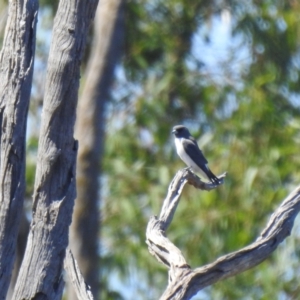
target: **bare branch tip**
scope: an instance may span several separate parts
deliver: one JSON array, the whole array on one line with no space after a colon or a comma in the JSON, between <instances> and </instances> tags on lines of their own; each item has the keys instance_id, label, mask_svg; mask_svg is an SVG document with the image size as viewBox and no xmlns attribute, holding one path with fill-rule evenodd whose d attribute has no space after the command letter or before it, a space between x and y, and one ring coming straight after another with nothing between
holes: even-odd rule
<instances>
[{"instance_id":1,"label":"bare branch tip","mask_svg":"<svg viewBox=\"0 0 300 300\"><path fill-rule=\"evenodd\" d=\"M221 185L224 184L224 180L227 175L227 172L225 172L219 176L218 175L219 183L206 182L202 181L200 177L199 177L189 169L187 168L181 170L177 173L182 172L182 177L186 178L186 179L189 184L194 186L195 188L204 190L209 191L216 188Z\"/></svg>"}]
</instances>

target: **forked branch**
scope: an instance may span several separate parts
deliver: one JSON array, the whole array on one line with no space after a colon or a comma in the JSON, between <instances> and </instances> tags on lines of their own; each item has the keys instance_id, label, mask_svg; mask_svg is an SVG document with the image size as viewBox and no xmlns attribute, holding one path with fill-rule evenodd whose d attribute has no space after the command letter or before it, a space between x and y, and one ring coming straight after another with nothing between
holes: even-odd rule
<instances>
[{"instance_id":1,"label":"forked branch","mask_svg":"<svg viewBox=\"0 0 300 300\"><path fill-rule=\"evenodd\" d=\"M255 242L244 248L232 253L222 256L212 263L192 270L187 263L181 252L167 237L165 232L172 220L176 209L184 186L187 182L199 189L208 190L215 188L216 186L203 182L189 170L184 169L177 172L169 187L168 193L163 205L159 218L152 216L148 224L146 235L149 252L157 258L158 260L169 268L169 283L167 288L161 298L161 300L172 299L185 300L190 299L198 292L204 288L226 278L230 277L256 266L268 257L286 237L290 235L294 222L294 220L300 209L300 186L295 189L282 203L272 215L267 225ZM223 181L226 174L222 174L219 178Z\"/></svg>"}]
</instances>

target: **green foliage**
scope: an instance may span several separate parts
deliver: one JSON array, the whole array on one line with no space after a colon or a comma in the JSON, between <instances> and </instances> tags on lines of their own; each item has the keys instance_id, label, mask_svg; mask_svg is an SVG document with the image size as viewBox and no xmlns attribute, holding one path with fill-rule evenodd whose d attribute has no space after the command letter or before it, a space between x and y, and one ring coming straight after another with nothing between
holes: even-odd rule
<instances>
[{"instance_id":1,"label":"green foliage","mask_svg":"<svg viewBox=\"0 0 300 300\"><path fill-rule=\"evenodd\" d=\"M27 153L26 162L26 175L25 173L26 179L26 189L25 194L26 198L31 198L33 194L34 182L35 178L36 162L38 143L38 141L37 137L31 136L27 141L27 145L26 149Z\"/></svg>"},{"instance_id":2,"label":"green foliage","mask_svg":"<svg viewBox=\"0 0 300 300\"><path fill-rule=\"evenodd\" d=\"M266 223L270 215L280 202L300 179L298 150L299 146L299 66L298 60L299 5L293 1L293 7L278 0L278 6L270 1L246 2L229 2L234 26L233 37L240 36L249 48L249 65L238 77L240 82L236 82L234 70L221 83L203 73L202 62L190 54L195 32L220 13L223 8L210 1L145 1L129 1L127 12L127 37L126 54L124 59L125 79L116 87L115 98L109 112L105 158L105 200L103 216L103 246L114 256L116 265L126 281L134 268L147 274L149 287L156 290L157 297L148 298L145 293L143 299L157 299L167 285L167 270L159 265L148 252L145 242L145 229L150 216L159 212L170 181L178 169L184 166L175 153L170 131L173 125L183 123L189 127L201 146L210 163L211 169L218 174L229 171L224 185L211 193L197 191L190 186L186 187L172 224L167 235L183 252L189 264L194 267L211 262L219 256L241 248L254 241ZM297 237L292 236L273 256L254 269L217 284L204 291L209 299L273 299L293 297L297 290L297 260L281 259L285 250L295 257L299 251L295 241Z\"/></svg>"}]
</instances>

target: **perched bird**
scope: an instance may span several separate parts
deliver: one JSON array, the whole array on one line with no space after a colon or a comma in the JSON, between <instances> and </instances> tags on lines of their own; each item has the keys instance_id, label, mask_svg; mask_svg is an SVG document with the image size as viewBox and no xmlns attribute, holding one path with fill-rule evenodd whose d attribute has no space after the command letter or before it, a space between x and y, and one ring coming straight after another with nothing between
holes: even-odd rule
<instances>
[{"instance_id":1,"label":"perched bird","mask_svg":"<svg viewBox=\"0 0 300 300\"><path fill-rule=\"evenodd\" d=\"M207 179L212 183L217 185L220 184L220 180L212 173L208 166L208 163L202 152L199 147L196 141L191 135L189 131L184 125L178 125L173 127L172 133L175 135L175 144L177 153L179 156L188 167L192 169L192 171L198 173L202 176Z\"/></svg>"}]
</instances>

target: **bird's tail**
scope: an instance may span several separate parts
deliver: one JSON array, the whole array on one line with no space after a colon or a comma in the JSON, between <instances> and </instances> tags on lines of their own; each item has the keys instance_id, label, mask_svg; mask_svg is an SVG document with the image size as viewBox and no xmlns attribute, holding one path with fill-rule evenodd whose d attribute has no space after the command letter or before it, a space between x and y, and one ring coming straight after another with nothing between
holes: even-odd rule
<instances>
[{"instance_id":1,"label":"bird's tail","mask_svg":"<svg viewBox=\"0 0 300 300\"><path fill-rule=\"evenodd\" d=\"M213 174L211 170L209 168L208 173L209 174L207 174L211 182L212 183L216 185L219 185L221 182L221 180Z\"/></svg>"}]
</instances>

